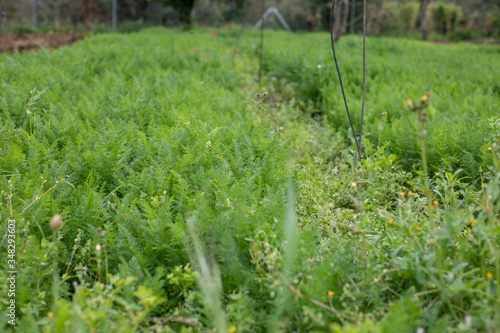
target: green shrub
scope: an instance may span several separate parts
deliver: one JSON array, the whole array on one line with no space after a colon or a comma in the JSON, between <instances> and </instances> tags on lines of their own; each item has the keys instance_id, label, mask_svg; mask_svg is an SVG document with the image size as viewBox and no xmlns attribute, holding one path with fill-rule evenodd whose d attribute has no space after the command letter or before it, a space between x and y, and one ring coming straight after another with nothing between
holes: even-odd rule
<instances>
[{"instance_id":1,"label":"green shrub","mask_svg":"<svg viewBox=\"0 0 500 333\"><path fill-rule=\"evenodd\" d=\"M487 37L492 37L496 38L496 37L500 36L500 10L497 8L496 10L492 10L485 13L482 24L482 34Z\"/></svg>"},{"instance_id":2,"label":"green shrub","mask_svg":"<svg viewBox=\"0 0 500 333\"><path fill-rule=\"evenodd\" d=\"M381 18L384 29L381 31L386 34L390 34L405 35L411 32L415 29L417 19L420 6L418 2L412 1L401 4L395 1L385 2L381 11L385 13L385 17Z\"/></svg>"},{"instance_id":3,"label":"green shrub","mask_svg":"<svg viewBox=\"0 0 500 333\"><path fill-rule=\"evenodd\" d=\"M480 36L479 32L475 29L471 27L463 27L459 28L458 28L450 34L449 38L453 41L462 41L478 39L480 38Z\"/></svg>"},{"instance_id":4,"label":"green shrub","mask_svg":"<svg viewBox=\"0 0 500 333\"><path fill-rule=\"evenodd\" d=\"M411 1L401 5L401 19L403 23L404 27L404 33L407 34L413 32L415 29L420 7L420 4L416 1Z\"/></svg>"},{"instance_id":5,"label":"green shrub","mask_svg":"<svg viewBox=\"0 0 500 333\"><path fill-rule=\"evenodd\" d=\"M447 2L439 1L435 3L430 5L430 9L432 14L432 18L434 26L434 30L439 33L446 35L454 31L459 23L463 17L463 12L461 7Z\"/></svg>"}]
</instances>

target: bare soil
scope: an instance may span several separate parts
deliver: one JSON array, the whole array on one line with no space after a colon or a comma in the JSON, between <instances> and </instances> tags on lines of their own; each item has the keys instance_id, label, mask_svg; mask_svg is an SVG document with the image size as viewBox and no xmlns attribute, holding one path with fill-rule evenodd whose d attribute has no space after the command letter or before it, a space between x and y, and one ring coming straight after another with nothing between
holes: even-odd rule
<instances>
[{"instance_id":1,"label":"bare soil","mask_svg":"<svg viewBox=\"0 0 500 333\"><path fill-rule=\"evenodd\" d=\"M7 34L0 34L0 53L4 53L9 52L16 53L25 51L36 50L40 47L54 49L76 42L85 38L85 35L59 34L50 33L46 34L26 33L9 33Z\"/></svg>"}]
</instances>

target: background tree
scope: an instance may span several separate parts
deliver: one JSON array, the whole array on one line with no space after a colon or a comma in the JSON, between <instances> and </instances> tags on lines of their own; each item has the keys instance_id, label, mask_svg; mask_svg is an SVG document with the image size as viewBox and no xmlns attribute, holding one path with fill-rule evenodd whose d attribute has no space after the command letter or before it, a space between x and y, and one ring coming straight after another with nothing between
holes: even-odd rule
<instances>
[{"instance_id":1,"label":"background tree","mask_svg":"<svg viewBox=\"0 0 500 333\"><path fill-rule=\"evenodd\" d=\"M171 6L178 12L180 19L180 21L184 23L185 24L191 24L191 13L194 6L195 0L161 0L157 2L159 2L165 5L167 5Z\"/></svg>"},{"instance_id":2,"label":"background tree","mask_svg":"<svg viewBox=\"0 0 500 333\"><path fill-rule=\"evenodd\" d=\"M427 32L428 22L428 4L429 0L421 0L422 16L422 40L427 40L427 36L428 30Z\"/></svg>"},{"instance_id":3,"label":"background tree","mask_svg":"<svg viewBox=\"0 0 500 333\"><path fill-rule=\"evenodd\" d=\"M334 42L337 42L342 35L346 33L348 22L348 18L350 6L349 4L349 0L336 0L335 3L336 8L335 9L334 25L333 29L334 33Z\"/></svg>"}]
</instances>

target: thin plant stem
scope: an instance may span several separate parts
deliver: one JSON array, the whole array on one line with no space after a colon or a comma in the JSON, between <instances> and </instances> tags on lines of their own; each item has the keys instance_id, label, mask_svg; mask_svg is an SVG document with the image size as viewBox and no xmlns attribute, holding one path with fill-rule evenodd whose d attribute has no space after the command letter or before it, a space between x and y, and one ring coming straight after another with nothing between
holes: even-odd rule
<instances>
[{"instance_id":1,"label":"thin plant stem","mask_svg":"<svg viewBox=\"0 0 500 333\"><path fill-rule=\"evenodd\" d=\"M101 246L102 245L98 244L96 246L96 258L98 269L97 274L98 272L98 280L101 284L102 283L101 272L101 265L102 261L101 256Z\"/></svg>"},{"instance_id":2,"label":"thin plant stem","mask_svg":"<svg viewBox=\"0 0 500 333\"><path fill-rule=\"evenodd\" d=\"M375 284L382 288L387 290L391 292L393 294L398 297L400 297L402 296L393 289L387 285L381 283L377 280L372 283L373 284Z\"/></svg>"},{"instance_id":3,"label":"thin plant stem","mask_svg":"<svg viewBox=\"0 0 500 333\"><path fill-rule=\"evenodd\" d=\"M199 273L198 283L203 293L206 309L211 315L214 326L217 332L227 332L226 315L223 309L220 298L222 290L222 283L219 270L216 264L210 265L205 254L204 255L203 245L196 232L194 219L193 217L189 217L186 222L192 245L188 250L191 259Z\"/></svg>"},{"instance_id":4,"label":"thin plant stem","mask_svg":"<svg viewBox=\"0 0 500 333\"><path fill-rule=\"evenodd\" d=\"M69 177L70 176L66 176L61 179L62 180L56 181L56 183L54 185L41 195L37 195L33 201L20 212L20 216L22 214L30 207L44 196L51 191L61 184L65 178ZM11 214L12 216L12 211Z\"/></svg>"},{"instance_id":5,"label":"thin plant stem","mask_svg":"<svg viewBox=\"0 0 500 333\"><path fill-rule=\"evenodd\" d=\"M264 21L261 26L260 43L260 54L259 71L258 76L259 86L260 86L262 79L263 56L263 50L264 30ZM265 4L264 6L264 0L261 0L261 16L263 19L264 13Z\"/></svg>"},{"instance_id":6,"label":"thin plant stem","mask_svg":"<svg viewBox=\"0 0 500 333\"><path fill-rule=\"evenodd\" d=\"M104 254L104 281L106 284L108 276L109 272L108 267L107 245L106 239L102 230L102 228L98 228L98 230L101 242L103 243L102 247Z\"/></svg>"},{"instance_id":7,"label":"thin plant stem","mask_svg":"<svg viewBox=\"0 0 500 333\"><path fill-rule=\"evenodd\" d=\"M44 177L41 177L41 184L38 192L36 196L37 198L39 197L42 190L43 190L43 186L46 181L42 178Z\"/></svg>"},{"instance_id":8,"label":"thin plant stem","mask_svg":"<svg viewBox=\"0 0 500 333\"><path fill-rule=\"evenodd\" d=\"M420 292L418 292L412 295L413 297L417 298L428 295L442 291L441 290L440 288L436 288L438 289L427 290Z\"/></svg>"},{"instance_id":9,"label":"thin plant stem","mask_svg":"<svg viewBox=\"0 0 500 333\"><path fill-rule=\"evenodd\" d=\"M24 247L27 234L29 226L29 221L28 221L25 226L24 229L23 237L18 257L17 257L15 265L17 266L18 263L21 258L23 251L24 251Z\"/></svg>"},{"instance_id":10,"label":"thin plant stem","mask_svg":"<svg viewBox=\"0 0 500 333\"><path fill-rule=\"evenodd\" d=\"M337 317L349 320L349 321L353 321L355 320L351 317L347 315L342 313L334 308L316 300L309 297L303 294L299 291L292 285L288 282L284 275L279 271L277 267L273 266L273 267L275 271L281 279L285 282L287 286L294 295L320 307L336 315Z\"/></svg>"},{"instance_id":11,"label":"thin plant stem","mask_svg":"<svg viewBox=\"0 0 500 333\"><path fill-rule=\"evenodd\" d=\"M365 106L366 86L366 0L364 0L363 3L363 90L361 115L360 128L359 140L358 149L358 160L361 161L362 157L361 148L362 150L362 140L363 128L364 110Z\"/></svg>"},{"instance_id":12,"label":"thin plant stem","mask_svg":"<svg viewBox=\"0 0 500 333\"><path fill-rule=\"evenodd\" d=\"M12 198L13 192L13 185L11 180L8 181L9 184L10 192L8 197L10 210L10 216L12 219L13 215Z\"/></svg>"},{"instance_id":13,"label":"thin plant stem","mask_svg":"<svg viewBox=\"0 0 500 333\"><path fill-rule=\"evenodd\" d=\"M419 119L419 133L418 138L420 142L421 150L422 165L423 167L424 189L427 201L427 211L430 218L432 215L432 211L431 207L432 201L432 196L429 184L428 178L428 174L427 155L425 141L425 126L424 122Z\"/></svg>"},{"instance_id":14,"label":"thin plant stem","mask_svg":"<svg viewBox=\"0 0 500 333\"><path fill-rule=\"evenodd\" d=\"M104 257L105 279L105 283L107 283L107 280L109 275L108 262L107 249L107 245L105 241L104 241L103 245L104 251Z\"/></svg>"},{"instance_id":15,"label":"thin plant stem","mask_svg":"<svg viewBox=\"0 0 500 333\"><path fill-rule=\"evenodd\" d=\"M159 322L164 324L168 322L178 322L187 325L202 329L203 327L194 320L190 318L182 317L177 317L173 315L172 316L166 317L156 317L146 318L142 321L149 322Z\"/></svg>"},{"instance_id":16,"label":"thin plant stem","mask_svg":"<svg viewBox=\"0 0 500 333\"><path fill-rule=\"evenodd\" d=\"M56 230L55 230L51 233L53 233L53 241L55 246L55 250L53 262L53 266L52 273L53 273L52 280L53 278L52 285L52 310L53 314L56 314L56 307L58 296L58 286L59 282L58 273L58 255L59 255L57 247L57 239L58 239Z\"/></svg>"},{"instance_id":17,"label":"thin plant stem","mask_svg":"<svg viewBox=\"0 0 500 333\"><path fill-rule=\"evenodd\" d=\"M296 194L293 188L293 184L292 180L288 180L287 193L287 210L284 227L286 239L284 269L284 277L288 280L293 277L293 271L297 249L297 237L298 233L297 226L297 218L295 208ZM281 292L280 293L276 300L276 307L271 319L270 328L269 332L279 332L279 320L285 311L286 304L288 304L289 293Z\"/></svg>"},{"instance_id":18,"label":"thin plant stem","mask_svg":"<svg viewBox=\"0 0 500 333\"><path fill-rule=\"evenodd\" d=\"M68 265L66 271L64 275L68 275L74 256L78 248L78 245L80 241L81 235L81 229L78 229L78 233L76 239L75 237L75 242L71 256L70 261L69 259Z\"/></svg>"}]
</instances>

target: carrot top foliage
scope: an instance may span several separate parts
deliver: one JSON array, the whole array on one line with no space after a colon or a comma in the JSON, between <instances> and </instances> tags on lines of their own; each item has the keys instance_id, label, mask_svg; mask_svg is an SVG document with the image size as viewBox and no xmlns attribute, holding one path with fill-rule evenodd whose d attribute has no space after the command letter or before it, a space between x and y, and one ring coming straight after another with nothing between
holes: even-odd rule
<instances>
[{"instance_id":1,"label":"carrot top foliage","mask_svg":"<svg viewBox=\"0 0 500 333\"><path fill-rule=\"evenodd\" d=\"M8 237L1 242L0 268L6 278L15 259L16 281L16 326L8 323L9 284L0 283L0 329L9 332L56 332L223 331L238 332L288 331L389 332L494 330L500 322L498 311L500 296L499 219L500 195L498 103L498 66L480 66L498 61L496 48L461 45L442 46L387 38L368 39L367 110L364 160L354 167L349 138L326 34L297 34L271 33L266 37L263 87L257 88L253 79L257 69L258 35L247 31L239 46L234 69L231 65L236 31L185 31L150 29L135 34L94 36L66 49L0 56L1 235L9 232L7 220L15 220L15 256L10 257ZM345 37L337 48L348 83L348 102L359 110L360 63L347 56L359 51L359 37ZM405 99L418 99L425 95L426 137L417 140L419 122L405 104ZM431 177L425 182L420 172L422 140L426 143ZM468 62L472 68L456 66Z\"/></svg>"}]
</instances>

